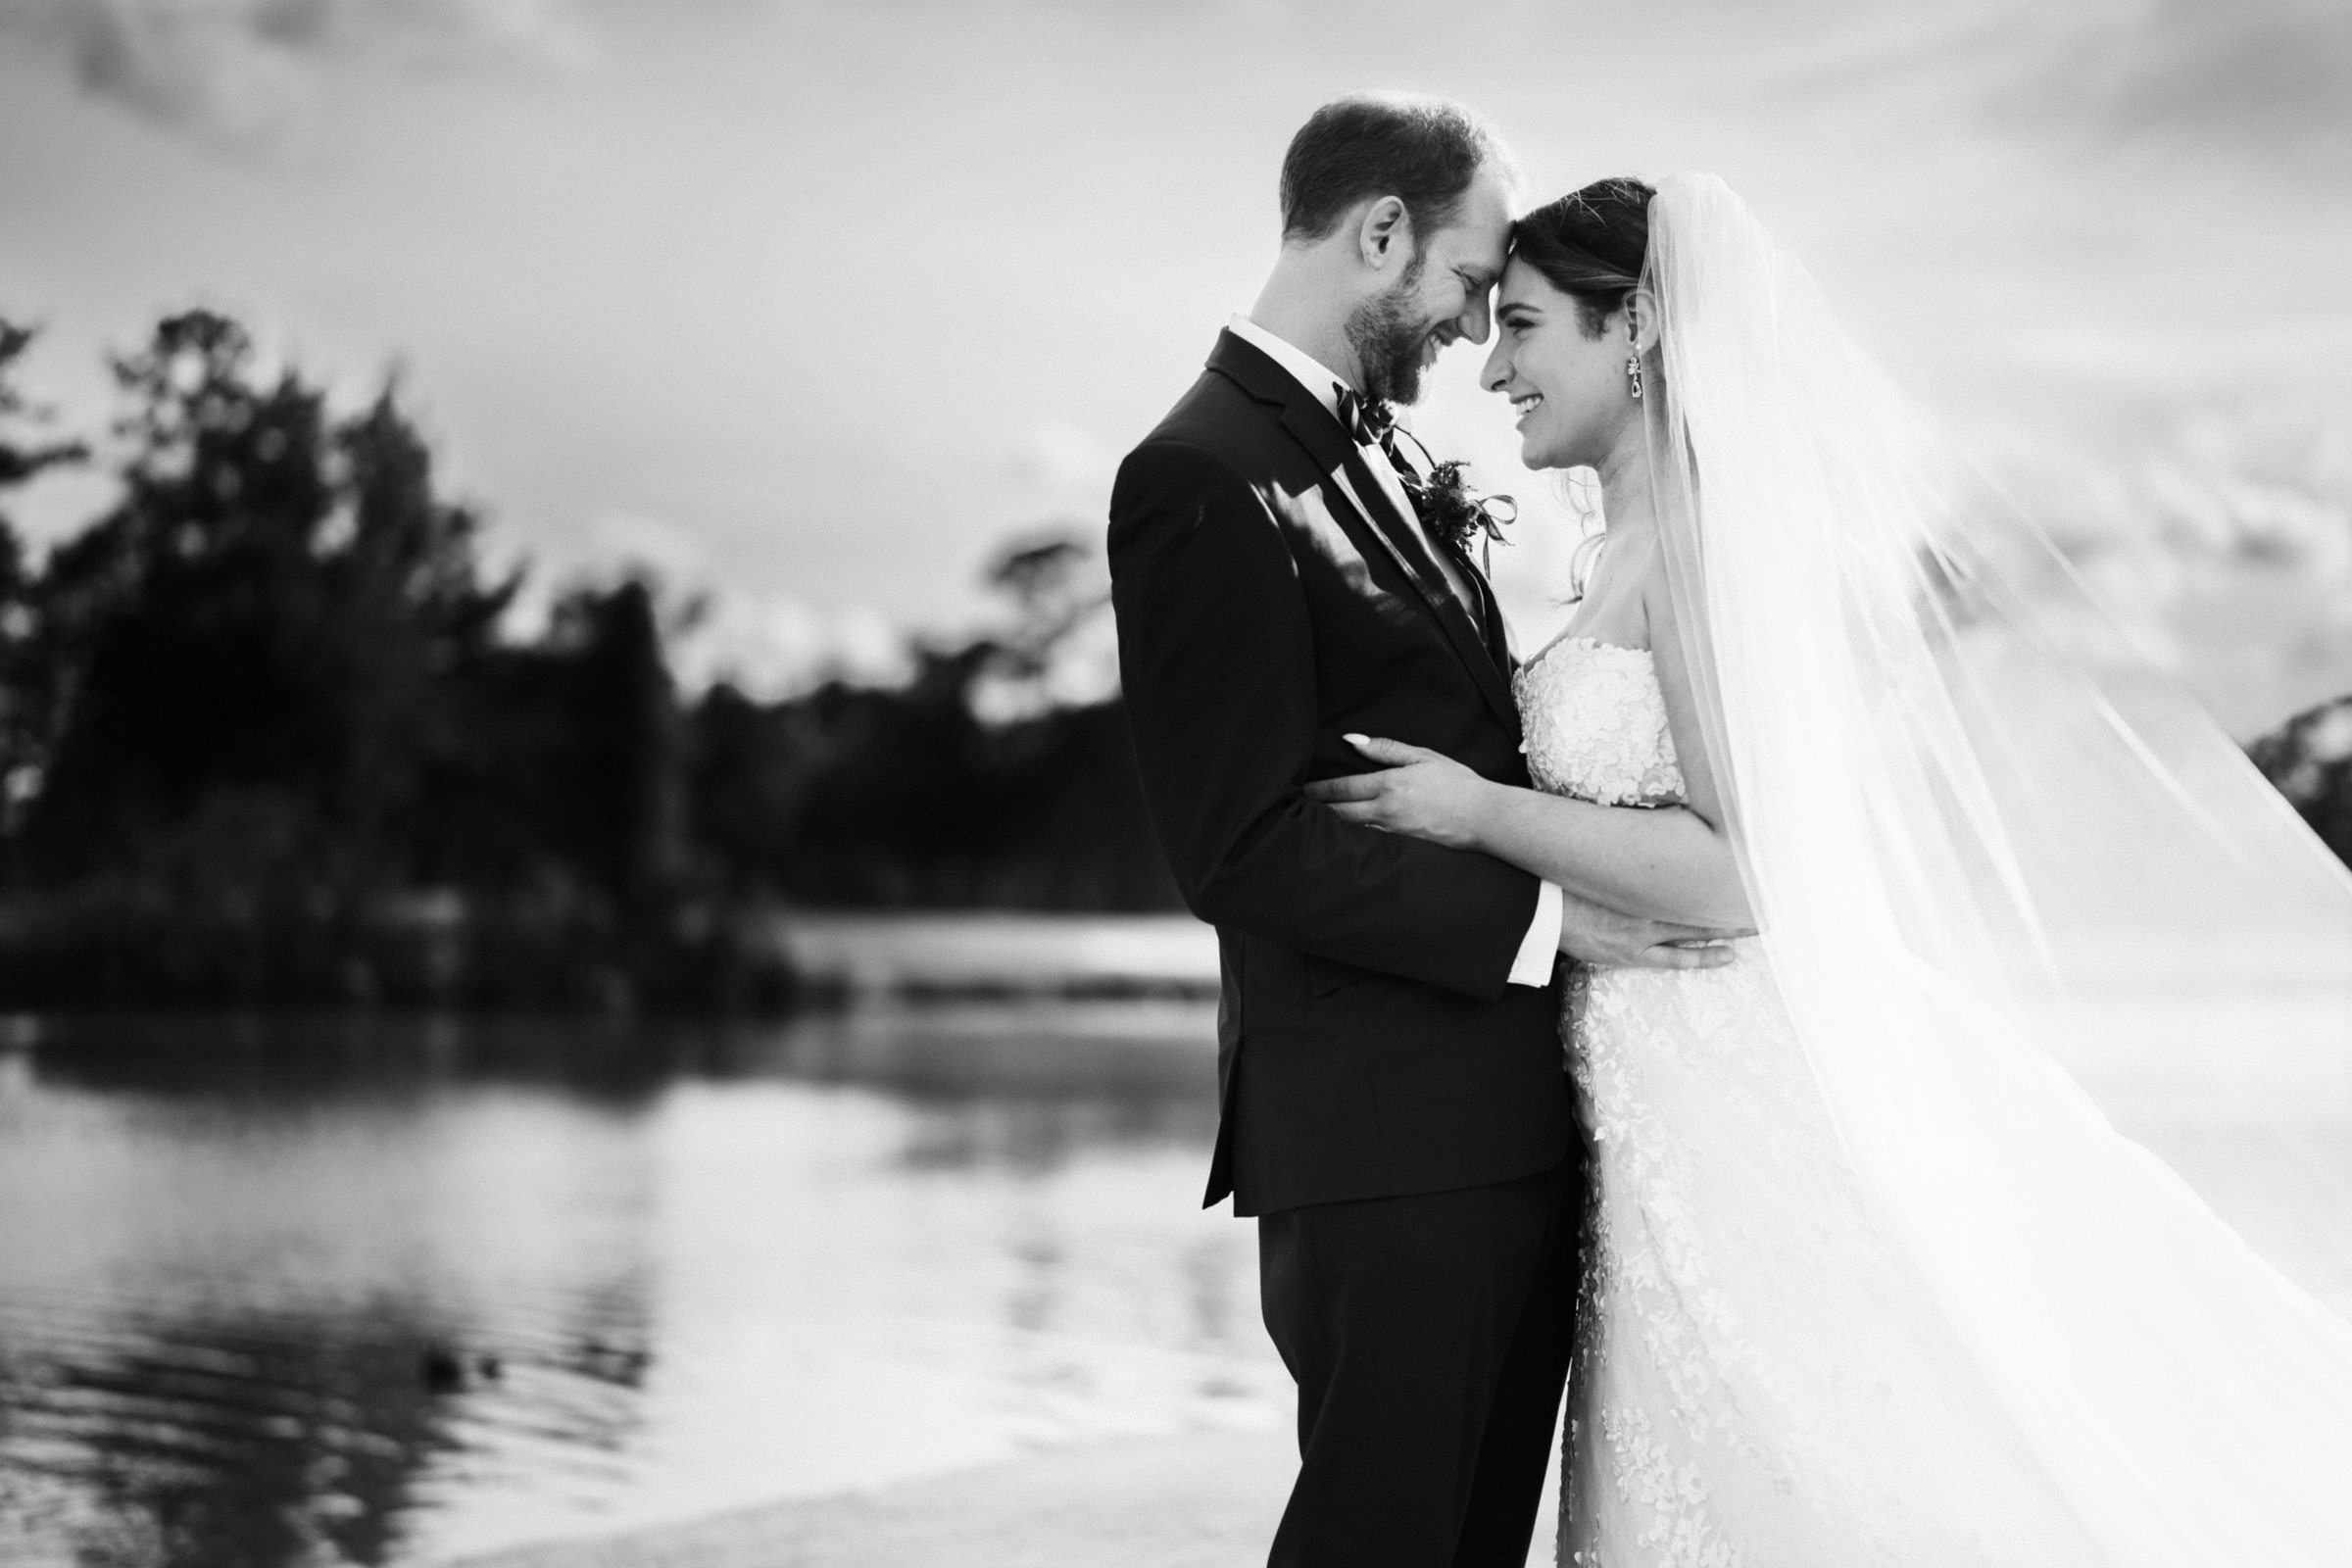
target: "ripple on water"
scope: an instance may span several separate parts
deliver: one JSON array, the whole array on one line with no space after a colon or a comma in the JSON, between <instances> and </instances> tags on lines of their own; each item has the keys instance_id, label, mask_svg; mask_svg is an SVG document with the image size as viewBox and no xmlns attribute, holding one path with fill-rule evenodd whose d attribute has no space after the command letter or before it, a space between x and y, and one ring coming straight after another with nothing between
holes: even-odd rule
<instances>
[{"instance_id":1,"label":"ripple on water","mask_svg":"<svg viewBox=\"0 0 2352 1568\"><path fill-rule=\"evenodd\" d=\"M0 1080L0 1562L72 1561L79 1568L418 1562L462 1550L858 1485L1099 1433L1276 1419L1287 1385L1257 1330L1250 1231L1195 1208L1212 1109L1208 1015L1197 1008L939 1009L650 1041L634 1066L607 1030L567 1042L564 1026L185 1026L169 1021L50 1032Z\"/></svg>"}]
</instances>

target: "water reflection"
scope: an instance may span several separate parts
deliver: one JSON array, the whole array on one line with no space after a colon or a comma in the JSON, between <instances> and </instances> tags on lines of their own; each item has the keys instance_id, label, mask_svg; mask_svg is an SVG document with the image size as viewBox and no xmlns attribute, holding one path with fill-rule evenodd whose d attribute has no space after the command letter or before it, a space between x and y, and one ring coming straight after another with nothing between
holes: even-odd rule
<instances>
[{"instance_id":1,"label":"water reflection","mask_svg":"<svg viewBox=\"0 0 2352 1568\"><path fill-rule=\"evenodd\" d=\"M1196 1208L1213 1120L1210 1013L1187 1006L1108 1004L866 1012L774 1028L636 1029L529 1022L88 1020L0 1029L0 1563L79 1568L400 1568L520 1541L620 1528L925 1472L1116 1433L1287 1421L1290 1388L1258 1326L1251 1228ZM2257 1245L2341 1310L2352 1309L2352 1124L2303 1077L2274 1075L2261 1119L2129 1122Z\"/></svg>"},{"instance_id":2,"label":"water reflection","mask_svg":"<svg viewBox=\"0 0 2352 1568\"><path fill-rule=\"evenodd\" d=\"M516 1022L87 1020L40 1027L26 1051L0 1056L0 1559L94 1565L408 1563L524 1539L619 1526L874 1481L1105 1433L1280 1419L1286 1387L1257 1328L1249 1228L1193 1209L1212 1122L1206 1015L1187 1006L1105 1006L866 1014L777 1029L620 1029Z\"/></svg>"},{"instance_id":3,"label":"water reflection","mask_svg":"<svg viewBox=\"0 0 2352 1568\"><path fill-rule=\"evenodd\" d=\"M47 1352L8 1370L0 1453L29 1487L34 1524L85 1563L383 1562L431 1455L457 1446L451 1400L418 1371L430 1348L412 1314L395 1308L331 1317L253 1314L230 1319L110 1313L106 1302L84 1302L78 1311L21 1309L10 1314L9 1338L45 1342Z\"/></svg>"}]
</instances>

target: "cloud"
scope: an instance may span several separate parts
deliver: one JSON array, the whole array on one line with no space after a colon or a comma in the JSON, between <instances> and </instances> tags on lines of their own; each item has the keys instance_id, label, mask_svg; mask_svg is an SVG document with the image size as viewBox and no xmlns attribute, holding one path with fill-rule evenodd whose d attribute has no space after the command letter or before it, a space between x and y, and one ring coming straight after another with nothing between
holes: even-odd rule
<instances>
[{"instance_id":1,"label":"cloud","mask_svg":"<svg viewBox=\"0 0 2352 1568\"><path fill-rule=\"evenodd\" d=\"M2346 409L2318 403L2222 404L2187 415L2128 454L2103 456L2055 448L2003 465L2009 492L2042 521L2139 647L2167 665L2233 735L2261 734L2291 712L2352 690L2352 442Z\"/></svg>"},{"instance_id":2,"label":"cloud","mask_svg":"<svg viewBox=\"0 0 2352 1568\"><path fill-rule=\"evenodd\" d=\"M1024 487L1046 492L1057 500L1106 500L1118 466L1119 453L1090 431L1068 420L1040 421L1025 433L1006 456L1007 476Z\"/></svg>"},{"instance_id":3,"label":"cloud","mask_svg":"<svg viewBox=\"0 0 2352 1568\"><path fill-rule=\"evenodd\" d=\"M580 59L588 36L565 0L25 0L0 14L0 27L36 40L72 71L83 89L164 127L185 132L222 150L251 151L273 145L310 121L319 110L318 73L330 60L375 56L439 67L495 59L556 64Z\"/></svg>"},{"instance_id":4,"label":"cloud","mask_svg":"<svg viewBox=\"0 0 2352 1568\"><path fill-rule=\"evenodd\" d=\"M689 530L663 520L633 514L600 514L589 529L582 555L592 570L617 568L625 572L649 572L665 583L702 591L715 576L711 556L704 540Z\"/></svg>"},{"instance_id":5,"label":"cloud","mask_svg":"<svg viewBox=\"0 0 2352 1568\"><path fill-rule=\"evenodd\" d=\"M2060 515L2063 542L2082 557L2153 546L2180 560L2291 570L2318 589L2352 590L2352 439L2346 439L2346 411L2299 402L2214 407L2188 414L2121 464L2082 460L2074 476L2045 469L2026 493L2047 495Z\"/></svg>"},{"instance_id":6,"label":"cloud","mask_svg":"<svg viewBox=\"0 0 2352 1568\"><path fill-rule=\"evenodd\" d=\"M682 690L692 695L723 681L758 701L774 701L796 696L832 679L862 686L897 686L914 673L911 644L904 629L870 606L858 605L820 611L789 596L725 593L714 595L704 617L674 641L669 654Z\"/></svg>"},{"instance_id":7,"label":"cloud","mask_svg":"<svg viewBox=\"0 0 2352 1568\"><path fill-rule=\"evenodd\" d=\"M2352 9L2338 0L1951 0L1930 7L1880 0L1761 0L1738 16L1727 10L1655 78L1668 89L1695 84L1731 103L1800 109L1843 123L1859 105L1873 105L1896 121L1943 121L1971 134L2021 134L2076 152L2136 151L2216 157L2273 174L2336 174L2352 149ZM1652 36L1677 24L1670 8L1646 8L1622 19Z\"/></svg>"},{"instance_id":8,"label":"cloud","mask_svg":"<svg viewBox=\"0 0 2352 1568\"><path fill-rule=\"evenodd\" d=\"M200 131L208 140L234 147L252 147L279 139L308 110L308 83L298 48L259 24L262 19L226 5L121 3L117 0L81 0L50 6L51 34L63 45L82 87L156 123Z\"/></svg>"},{"instance_id":9,"label":"cloud","mask_svg":"<svg viewBox=\"0 0 2352 1568\"><path fill-rule=\"evenodd\" d=\"M2001 103L2024 120L2084 130L2116 143L2149 141L2216 146L2290 163L2339 166L2352 147L2352 11L2335 0L2168 0L2108 15L2069 39Z\"/></svg>"},{"instance_id":10,"label":"cloud","mask_svg":"<svg viewBox=\"0 0 2352 1568\"><path fill-rule=\"evenodd\" d=\"M1960 107L1984 129L2043 134L2103 151L2131 148L2220 154L2286 172L2333 172L2352 151L2352 12L2338 0L2078 0L2057 8L2033 0L1957 0L1943 7L1918 8L1846 0L1833 7L1795 6L1788 34L1772 56L1783 89L1821 94L1833 105L1855 94Z\"/></svg>"},{"instance_id":11,"label":"cloud","mask_svg":"<svg viewBox=\"0 0 2352 1568\"><path fill-rule=\"evenodd\" d=\"M533 635L543 623L555 594L567 584L635 576L652 580L664 604L694 612L676 616L668 631L670 662L682 690L692 697L724 680L757 700L773 701L798 695L832 679L871 686L898 685L913 673L913 647L906 629L866 604L819 610L789 594L763 593L731 581L705 539L691 529L658 517L616 513L597 516L580 544L530 582L533 599L511 623L518 635Z\"/></svg>"}]
</instances>

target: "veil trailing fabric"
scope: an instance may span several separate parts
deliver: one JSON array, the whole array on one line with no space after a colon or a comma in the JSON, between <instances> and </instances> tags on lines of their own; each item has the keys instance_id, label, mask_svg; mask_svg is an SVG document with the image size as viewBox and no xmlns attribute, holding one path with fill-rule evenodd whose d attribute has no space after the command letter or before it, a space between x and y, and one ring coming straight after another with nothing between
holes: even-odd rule
<instances>
[{"instance_id":1,"label":"veil trailing fabric","mask_svg":"<svg viewBox=\"0 0 2352 1568\"><path fill-rule=\"evenodd\" d=\"M2113 1129L2060 1063L2178 1098L2212 1100L2267 1064L2317 1063L2324 1080L2352 1056L2352 879L2202 711L2132 654L2037 527L1993 499L1832 319L1811 281L1718 178L1679 174L1657 187L1644 281L1658 325L1659 376L1644 409L1674 606L1764 956L1876 1223L1917 1267L1979 1387L1953 1409L1988 1451L2028 1452L2100 1558L2131 1567L2352 1565L2352 1330L2246 1248L2170 1170Z\"/></svg>"}]
</instances>

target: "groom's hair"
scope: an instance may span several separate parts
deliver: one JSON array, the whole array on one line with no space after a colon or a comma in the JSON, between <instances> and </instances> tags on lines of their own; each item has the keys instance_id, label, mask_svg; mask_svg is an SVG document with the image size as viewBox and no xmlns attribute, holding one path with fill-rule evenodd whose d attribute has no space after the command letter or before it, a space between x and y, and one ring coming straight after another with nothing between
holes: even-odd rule
<instances>
[{"instance_id":1,"label":"groom's hair","mask_svg":"<svg viewBox=\"0 0 2352 1568\"><path fill-rule=\"evenodd\" d=\"M1352 94L1319 108L1294 136L1283 163L1280 190L1285 241L1316 241L1328 236L1351 208L1367 199L1393 195L1401 201L1410 219L1417 253L1431 235L1453 221L1480 168L1492 163L1509 174L1515 171L1496 134L1469 112L1445 100L1394 93Z\"/></svg>"}]
</instances>

